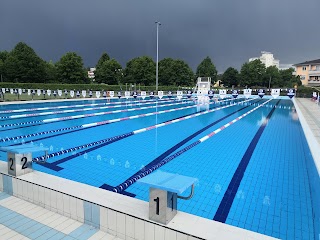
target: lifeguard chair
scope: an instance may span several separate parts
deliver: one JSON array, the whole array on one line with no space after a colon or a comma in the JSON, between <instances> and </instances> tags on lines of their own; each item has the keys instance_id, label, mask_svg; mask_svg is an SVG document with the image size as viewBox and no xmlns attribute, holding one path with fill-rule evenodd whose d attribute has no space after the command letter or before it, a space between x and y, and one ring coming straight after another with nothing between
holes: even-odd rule
<instances>
[{"instance_id":1,"label":"lifeguard chair","mask_svg":"<svg viewBox=\"0 0 320 240\"><path fill-rule=\"evenodd\" d=\"M211 83L211 78L209 77L198 77L197 82L196 88L197 102L197 110L200 111L203 109L209 110L210 99L208 93L210 91Z\"/></svg>"}]
</instances>

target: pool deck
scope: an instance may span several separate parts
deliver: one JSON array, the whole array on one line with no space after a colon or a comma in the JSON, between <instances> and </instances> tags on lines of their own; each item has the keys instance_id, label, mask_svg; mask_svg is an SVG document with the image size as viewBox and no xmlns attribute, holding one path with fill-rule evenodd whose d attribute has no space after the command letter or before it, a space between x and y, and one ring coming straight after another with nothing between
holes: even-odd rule
<instances>
[{"instance_id":1,"label":"pool deck","mask_svg":"<svg viewBox=\"0 0 320 240\"><path fill-rule=\"evenodd\" d=\"M83 239L87 239L94 240L92 239L111 240L120 240L120 239L96 228L87 224L79 222L31 203L3 192L0 192L0 235L2 240L11 239L11 240L38 239L66 239L70 240Z\"/></svg>"},{"instance_id":2,"label":"pool deck","mask_svg":"<svg viewBox=\"0 0 320 240\"><path fill-rule=\"evenodd\" d=\"M293 100L304 132L311 152L315 162L317 168L319 174L320 172L320 105L314 101L310 99L302 98L296 98Z\"/></svg>"},{"instance_id":3,"label":"pool deck","mask_svg":"<svg viewBox=\"0 0 320 240\"><path fill-rule=\"evenodd\" d=\"M148 220L149 204L143 201L80 183L35 171L19 177L14 177L7 175L7 163L0 161L0 192L0 213L0 233L1 239L112 239L117 240L123 239L134 240L186 240L209 239L238 239L259 240L276 239L271 237L247 230L178 211L173 220L166 225L161 224ZM36 229L31 232L35 234L39 231L44 231L41 238L35 238L25 226ZM9 238L3 238L4 234ZM24 223L20 227L19 223ZM16 224L15 219L19 220ZM46 234L50 234L50 238Z\"/></svg>"}]
</instances>

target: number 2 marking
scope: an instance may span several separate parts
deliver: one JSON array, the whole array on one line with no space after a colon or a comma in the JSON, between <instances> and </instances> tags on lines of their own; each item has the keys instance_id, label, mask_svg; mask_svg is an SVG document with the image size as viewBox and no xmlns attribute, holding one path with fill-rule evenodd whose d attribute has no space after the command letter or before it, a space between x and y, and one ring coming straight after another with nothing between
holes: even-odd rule
<instances>
[{"instance_id":1,"label":"number 2 marking","mask_svg":"<svg viewBox=\"0 0 320 240\"><path fill-rule=\"evenodd\" d=\"M25 157L24 156L21 160L22 163L23 161L22 169L26 169L27 167L27 158Z\"/></svg>"}]
</instances>

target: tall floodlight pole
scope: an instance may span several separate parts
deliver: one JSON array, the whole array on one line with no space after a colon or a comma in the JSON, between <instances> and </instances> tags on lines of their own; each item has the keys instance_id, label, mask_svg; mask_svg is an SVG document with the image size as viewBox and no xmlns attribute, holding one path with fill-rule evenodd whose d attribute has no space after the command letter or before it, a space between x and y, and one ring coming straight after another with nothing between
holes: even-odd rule
<instances>
[{"instance_id":1,"label":"tall floodlight pole","mask_svg":"<svg viewBox=\"0 0 320 240\"><path fill-rule=\"evenodd\" d=\"M157 47L156 62L156 91L158 91L158 65L159 49L159 42L158 38L159 34L159 27L161 24L161 23L157 21L155 22L157 26L157 44L156 42Z\"/></svg>"}]
</instances>

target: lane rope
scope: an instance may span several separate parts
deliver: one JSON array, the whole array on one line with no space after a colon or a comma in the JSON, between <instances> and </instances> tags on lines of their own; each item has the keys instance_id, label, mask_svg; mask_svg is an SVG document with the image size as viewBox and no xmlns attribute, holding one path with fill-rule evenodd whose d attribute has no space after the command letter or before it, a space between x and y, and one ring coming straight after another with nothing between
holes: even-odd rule
<instances>
[{"instance_id":1,"label":"lane rope","mask_svg":"<svg viewBox=\"0 0 320 240\"><path fill-rule=\"evenodd\" d=\"M251 99L240 102L234 103L233 104L217 108L212 109L207 111L197 113L186 117L182 117L177 119L168 121L164 123L159 124L144 128L140 129L127 133L113 137L90 143L60 151L46 155L45 155L38 157L33 158L34 163L35 162L42 162L47 159L57 156L76 151L80 149L86 148L112 141L117 140L119 140L126 137L144 132L157 128L165 126L170 124L175 123L202 115L210 113L227 108L244 103L250 101L254 100L255 99ZM166 112L169 110L166 110L162 112ZM177 111L175 110L171 109L173 110L171 111Z\"/></svg>"},{"instance_id":2,"label":"lane rope","mask_svg":"<svg viewBox=\"0 0 320 240\"><path fill-rule=\"evenodd\" d=\"M124 105L122 104L120 105L111 105L100 107L84 108L67 110L57 111L46 112L36 113L22 114L18 115L4 116L0 117L0 120L8 120L22 118L33 117L40 116L44 116L54 114L61 114L79 112L86 111L90 111L106 109L124 107ZM147 103L131 104L129 105L131 106L146 105L155 104L155 102L145 102ZM169 102L173 102L170 100L166 100L168 101L162 101L161 103Z\"/></svg>"},{"instance_id":3,"label":"lane rope","mask_svg":"<svg viewBox=\"0 0 320 240\"><path fill-rule=\"evenodd\" d=\"M175 111L184 110L190 108L197 107L194 105L191 106L183 107L166 110L155 112L143 114L135 115L133 116L114 119L112 119L104 121L96 122L80 125L75 126L51 130L35 133L30 134L11 137L0 138L0 142L5 142L28 138L38 136L45 135L53 133L61 132L83 128L83 129L100 125L110 124L111 123L123 121L133 119L144 117L161 114ZM220 103L226 101L224 100L222 101L217 102L215 103Z\"/></svg>"},{"instance_id":4,"label":"lane rope","mask_svg":"<svg viewBox=\"0 0 320 240\"><path fill-rule=\"evenodd\" d=\"M87 104L68 105L64 106L49 107L37 108L16 109L10 110L6 110L0 111L0 114L13 113L23 112L32 111L39 111L57 109L74 108L83 107L100 106L116 104L126 104L137 103L156 102L156 99L152 99L154 100L146 100L126 101L119 101L103 103ZM163 99L157 99L159 103L160 102L168 101L168 99L172 101L175 100L177 100L177 98L167 98ZM188 98L185 97L180 100L184 100Z\"/></svg>"},{"instance_id":5,"label":"lane rope","mask_svg":"<svg viewBox=\"0 0 320 240\"><path fill-rule=\"evenodd\" d=\"M148 175L174 159L201 143L204 142L218 133L222 131L243 118L247 116L251 113L255 111L269 102L274 99L271 99L254 108L238 117L226 124L212 132L203 137L196 141L190 144L184 148L173 154L165 158L158 163L150 167L146 170L140 173L133 176L117 186L112 189L115 192L121 192L123 191L133 184L138 180Z\"/></svg>"},{"instance_id":6,"label":"lane rope","mask_svg":"<svg viewBox=\"0 0 320 240\"><path fill-rule=\"evenodd\" d=\"M154 108L158 108L170 106L188 104L192 103L192 101L188 101L190 102L177 102L168 104L156 105L149 106L145 107L135 108L123 109L105 112L103 112L88 114L76 115L63 117L55 118L40 120L29 121L17 123L6 124L0 125L0 129L3 128L19 126L35 124L48 123L68 120L81 118L98 116L111 114L116 113L129 112L138 110L142 110ZM12 129L6 129L9 130L14 130Z\"/></svg>"}]
</instances>

